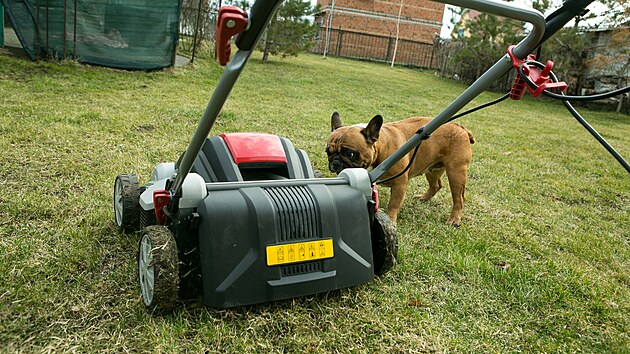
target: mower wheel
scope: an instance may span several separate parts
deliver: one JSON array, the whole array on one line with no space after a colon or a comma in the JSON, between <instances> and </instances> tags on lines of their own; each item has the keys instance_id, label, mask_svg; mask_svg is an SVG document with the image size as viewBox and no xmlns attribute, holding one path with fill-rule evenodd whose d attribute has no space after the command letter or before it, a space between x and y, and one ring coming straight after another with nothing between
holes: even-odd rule
<instances>
[{"instance_id":1,"label":"mower wheel","mask_svg":"<svg viewBox=\"0 0 630 354\"><path fill-rule=\"evenodd\" d=\"M114 210L116 226L122 231L135 231L138 229L139 221L139 213L141 208L139 204L140 189L136 175L132 174L121 174L116 177L114 187Z\"/></svg>"},{"instance_id":2,"label":"mower wheel","mask_svg":"<svg viewBox=\"0 0 630 354\"><path fill-rule=\"evenodd\" d=\"M387 215L386 213L379 209L375 214L371 229L372 249L373 253L374 269L375 275L379 276L384 274L391 270L396 263L398 249L397 234L396 227Z\"/></svg>"},{"instance_id":3,"label":"mower wheel","mask_svg":"<svg viewBox=\"0 0 630 354\"><path fill-rule=\"evenodd\" d=\"M167 313L173 310L177 305L178 301L179 279L179 265L178 250L174 236L166 226L154 225L143 229L139 244L138 265L139 283L143 301L148 310L160 314Z\"/></svg>"}]
</instances>

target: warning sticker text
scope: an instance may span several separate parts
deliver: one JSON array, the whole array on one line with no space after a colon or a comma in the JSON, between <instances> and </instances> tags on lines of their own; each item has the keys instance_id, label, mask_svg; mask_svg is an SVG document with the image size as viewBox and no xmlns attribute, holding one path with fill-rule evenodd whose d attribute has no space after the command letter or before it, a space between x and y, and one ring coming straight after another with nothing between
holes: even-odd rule
<instances>
[{"instance_id":1,"label":"warning sticker text","mask_svg":"<svg viewBox=\"0 0 630 354\"><path fill-rule=\"evenodd\" d=\"M270 266L279 265L316 260L328 258L332 258L334 256L332 239L323 239L321 240L286 244L269 246L266 247L267 259L267 265Z\"/></svg>"}]
</instances>

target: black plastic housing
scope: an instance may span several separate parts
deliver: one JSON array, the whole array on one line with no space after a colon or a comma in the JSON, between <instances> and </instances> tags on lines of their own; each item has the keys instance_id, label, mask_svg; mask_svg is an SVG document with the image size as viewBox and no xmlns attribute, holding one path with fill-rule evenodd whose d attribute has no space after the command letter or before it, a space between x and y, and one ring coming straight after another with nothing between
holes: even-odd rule
<instances>
[{"instance_id":1,"label":"black plastic housing","mask_svg":"<svg viewBox=\"0 0 630 354\"><path fill-rule=\"evenodd\" d=\"M204 303L210 306L222 308L255 304L324 292L357 285L371 281L374 276L372 248L370 234L371 216L368 210L368 198L360 191L350 186L348 181L340 178L330 179L313 178L313 171L306 153L294 147L288 139L280 138L287 159L287 163L269 163L262 161L258 163L236 164L227 145L220 136L207 139L192 169L206 180L208 194L196 210L198 217L198 244L201 284ZM288 245L320 240L332 240L334 257L272 266L267 264L267 246Z\"/></svg>"},{"instance_id":2,"label":"black plastic housing","mask_svg":"<svg viewBox=\"0 0 630 354\"><path fill-rule=\"evenodd\" d=\"M215 185L198 210L201 222L199 229L199 244L204 303L216 307L230 307L272 301L328 291L360 284L371 281L374 276L369 216L365 197L357 190L345 184L306 183L298 184L289 179L258 186L253 183ZM334 250L334 258L284 265L268 266L266 262L266 246L319 240L332 239Z\"/></svg>"}]
</instances>

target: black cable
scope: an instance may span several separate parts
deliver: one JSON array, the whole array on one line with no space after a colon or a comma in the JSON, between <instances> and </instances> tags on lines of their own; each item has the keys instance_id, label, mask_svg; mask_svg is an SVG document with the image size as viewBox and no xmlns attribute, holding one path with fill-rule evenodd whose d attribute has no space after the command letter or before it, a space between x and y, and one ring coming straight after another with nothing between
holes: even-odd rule
<instances>
[{"instance_id":1,"label":"black cable","mask_svg":"<svg viewBox=\"0 0 630 354\"><path fill-rule=\"evenodd\" d=\"M460 117L474 112L498 103L510 97L510 93L508 93L503 96L499 97L499 98L481 105L468 110L464 112L458 114L450 118L447 122L449 122Z\"/></svg>"},{"instance_id":2,"label":"black cable","mask_svg":"<svg viewBox=\"0 0 630 354\"><path fill-rule=\"evenodd\" d=\"M593 101L600 100L616 96L630 91L630 85L622 88L608 92L593 95L583 96L570 96L563 94L558 94L551 92L547 90L542 91L543 94L551 98L566 101ZM529 86L535 91L538 87L524 72L524 68L522 65L519 69L520 76L524 79ZM537 66L540 69L544 69L545 65L539 62L535 61L525 61L525 64Z\"/></svg>"},{"instance_id":3,"label":"black cable","mask_svg":"<svg viewBox=\"0 0 630 354\"><path fill-rule=\"evenodd\" d=\"M501 102L509 97L509 92L499 98L468 110L451 117L451 118L445 122L449 122L460 117ZM399 177L408 171L416 156L420 146L420 144L415 147L415 148L410 160L404 170L395 175L382 180L375 181L376 184L381 184L389 181ZM420 134L424 127L421 127L416 134Z\"/></svg>"},{"instance_id":4,"label":"black cable","mask_svg":"<svg viewBox=\"0 0 630 354\"><path fill-rule=\"evenodd\" d=\"M623 158L574 108L569 101L588 101L599 100L625 93L630 91L630 86L600 94L585 96L568 96L561 92L557 94L544 89L543 94L552 98L561 100L567 109L574 117L630 174L630 166ZM447 122L451 121L479 110L501 102L509 97L509 92L499 98L468 110L451 117ZM375 181L375 184L381 184L392 180L401 176L408 171L416 156L420 146L420 144L415 148L410 160L406 167L402 171L395 175L382 180ZM538 86L530 80L524 72L522 65L519 69L520 75L533 90L537 90ZM545 65L536 61L527 61L524 63L536 66L541 69L544 69ZM557 78L553 72L549 73L553 82L558 82ZM423 128L420 128L416 134L421 133Z\"/></svg>"},{"instance_id":5,"label":"black cable","mask_svg":"<svg viewBox=\"0 0 630 354\"><path fill-rule=\"evenodd\" d=\"M394 176L389 177L385 179L376 181L375 184L381 184L389 181L399 177L409 170L410 167L415 158L420 146L420 144L418 144L415 148L411 158L404 170Z\"/></svg>"},{"instance_id":6,"label":"black cable","mask_svg":"<svg viewBox=\"0 0 630 354\"><path fill-rule=\"evenodd\" d=\"M569 111L580 124L606 149L626 170L626 171L630 173L630 166L616 150L595 130L575 109L570 103L569 101L563 101L562 102Z\"/></svg>"},{"instance_id":7,"label":"black cable","mask_svg":"<svg viewBox=\"0 0 630 354\"><path fill-rule=\"evenodd\" d=\"M591 101L600 100L612 97L623 94L630 91L630 85L625 87L612 91L599 94L590 95L586 96L569 96L562 94L556 94L547 90L543 90L543 94L548 97L564 101Z\"/></svg>"},{"instance_id":8,"label":"black cable","mask_svg":"<svg viewBox=\"0 0 630 354\"><path fill-rule=\"evenodd\" d=\"M563 97L585 97L583 96L564 96L564 93L560 92L559 96L565 106L568 110L581 125L604 147L630 174L630 166L616 150L592 127L577 111L570 103L568 99L563 99ZM521 65L520 70L521 76L534 90L538 87L524 74ZM525 63L534 65L540 68L544 68L544 64L536 61L529 61ZM559 82L554 72L550 72L549 74L553 82ZM629 86L623 89L628 90ZM546 89L543 93L547 92Z\"/></svg>"}]
</instances>

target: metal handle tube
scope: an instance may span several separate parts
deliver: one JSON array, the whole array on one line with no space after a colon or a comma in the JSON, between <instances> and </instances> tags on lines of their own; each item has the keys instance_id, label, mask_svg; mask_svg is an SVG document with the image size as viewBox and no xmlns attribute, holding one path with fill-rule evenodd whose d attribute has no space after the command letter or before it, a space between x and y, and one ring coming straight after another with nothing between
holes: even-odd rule
<instances>
[{"instance_id":1,"label":"metal handle tube","mask_svg":"<svg viewBox=\"0 0 630 354\"><path fill-rule=\"evenodd\" d=\"M533 28L529 35L518 44L514 50L515 56L521 59L525 58L538 44L545 32L545 18L540 12L530 7L525 6L515 2L508 2L496 0L433 0L437 2L446 3L462 7L474 9L479 11L526 22L532 24Z\"/></svg>"},{"instance_id":2,"label":"metal handle tube","mask_svg":"<svg viewBox=\"0 0 630 354\"><path fill-rule=\"evenodd\" d=\"M576 16L582 13L587 6L594 2L594 0L569 0L564 2L562 6L547 17L546 24L546 30L545 34L541 40L541 44L545 41L563 27Z\"/></svg>"},{"instance_id":3,"label":"metal handle tube","mask_svg":"<svg viewBox=\"0 0 630 354\"><path fill-rule=\"evenodd\" d=\"M174 182L170 189L174 195L178 194L185 178L192 168L193 164L220 112L243 68L252 52L250 51L238 51L229 63L222 76L210 100L182 158L178 166Z\"/></svg>"},{"instance_id":4,"label":"metal handle tube","mask_svg":"<svg viewBox=\"0 0 630 354\"><path fill-rule=\"evenodd\" d=\"M282 1L282 0L269 1L267 0L259 0L253 5L249 21L249 28L238 36L236 42L239 49L227 66L209 102L182 158L179 164L176 172L175 179L170 189L173 195L178 195L184 180L192 168L194 162L217 118L234 85L251 54L255 46L266 26Z\"/></svg>"},{"instance_id":5,"label":"metal handle tube","mask_svg":"<svg viewBox=\"0 0 630 354\"><path fill-rule=\"evenodd\" d=\"M253 5L250 12L250 25L249 29L238 36L235 42L239 49L244 50L253 50L260 36L275 13L277 9L284 0L258 0Z\"/></svg>"},{"instance_id":6,"label":"metal handle tube","mask_svg":"<svg viewBox=\"0 0 630 354\"><path fill-rule=\"evenodd\" d=\"M427 124L420 133L416 134L385 160L369 173L371 182L375 182L395 164L423 141L429 137L432 133L477 96L488 88L494 81L502 76L512 68L512 63L507 53L489 69L445 109ZM476 9L480 11L524 21L532 24L533 28L529 35L515 47L513 53L520 58L525 58L539 43L545 32L545 20L542 14L536 10L523 7L514 3L509 3L491 0L452 0L447 2L455 5ZM437 1L446 3L447 1Z\"/></svg>"}]
</instances>

